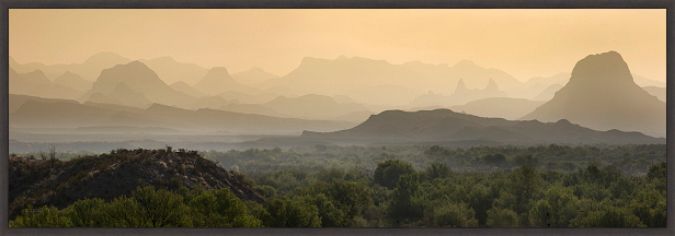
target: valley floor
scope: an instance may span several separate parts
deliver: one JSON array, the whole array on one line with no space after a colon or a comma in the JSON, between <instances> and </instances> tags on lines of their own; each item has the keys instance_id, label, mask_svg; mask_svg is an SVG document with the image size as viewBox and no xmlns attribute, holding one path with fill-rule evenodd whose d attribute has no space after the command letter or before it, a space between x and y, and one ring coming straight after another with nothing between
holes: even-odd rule
<instances>
[{"instance_id":1,"label":"valley floor","mask_svg":"<svg viewBox=\"0 0 675 236\"><path fill-rule=\"evenodd\" d=\"M168 148L156 150L115 150L107 154L24 153L10 158L10 199L16 208L12 215L11 227L665 227L666 203L665 145L577 146L546 145L524 147L508 146L458 148L432 145L398 146L330 146L317 145L305 147L196 152ZM111 194L103 189L92 191L83 186L96 186L102 183L121 184L129 191ZM112 178L124 172L124 178ZM55 191L43 191L46 185ZM176 176L163 178L152 176Z\"/></svg>"}]
</instances>

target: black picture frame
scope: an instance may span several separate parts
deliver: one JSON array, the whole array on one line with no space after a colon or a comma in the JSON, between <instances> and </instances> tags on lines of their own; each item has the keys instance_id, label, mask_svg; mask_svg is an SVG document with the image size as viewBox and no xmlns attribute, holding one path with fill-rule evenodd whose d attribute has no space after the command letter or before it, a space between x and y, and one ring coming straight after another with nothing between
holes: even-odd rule
<instances>
[{"instance_id":1,"label":"black picture frame","mask_svg":"<svg viewBox=\"0 0 675 236\"><path fill-rule=\"evenodd\" d=\"M673 192L675 188L675 155L674 151L675 139L669 138L675 136L673 112L675 103L672 91L675 86L675 31L674 0L514 0L508 1L498 0L313 0L0 0L0 72L0 120L2 135L0 135L0 235L160 235L164 236L179 235L311 235L319 234L334 235L501 235L608 235L616 236L625 235L675 235L675 196ZM242 228L226 229L170 228L142 229L85 228L58 229L54 228L34 228L12 229L8 228L8 154L9 142L8 87L9 53L8 30L9 10L23 8L60 9L71 8L106 9L170 9L187 8L191 9L230 8L242 9L251 8L280 9L288 8L307 9L317 9L334 8L339 9L362 8L402 9L459 8L498 9L583 9L587 8L634 9L666 9L667 31L667 128L667 209L667 228L625 229L620 228L558 229L534 228L477 228L473 229L431 228L404 229L388 228L381 229L367 228L331 228L309 229L272 228L250 229Z\"/></svg>"}]
</instances>

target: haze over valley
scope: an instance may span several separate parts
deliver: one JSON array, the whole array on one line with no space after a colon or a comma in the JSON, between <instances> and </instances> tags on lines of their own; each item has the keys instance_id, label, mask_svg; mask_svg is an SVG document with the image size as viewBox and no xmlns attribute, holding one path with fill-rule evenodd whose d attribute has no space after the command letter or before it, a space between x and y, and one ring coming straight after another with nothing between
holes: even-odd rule
<instances>
[{"instance_id":1,"label":"haze over valley","mask_svg":"<svg viewBox=\"0 0 675 236\"><path fill-rule=\"evenodd\" d=\"M665 136L665 113L666 91L663 13L655 10L624 11L618 10L557 11L511 10L498 14L477 10L437 11L419 10L365 11L351 10L331 11L273 10L173 11L134 13L130 11L39 11L12 11L9 69L9 104L11 151L38 152L53 144L63 151L101 151L107 148L175 145L203 150L248 147L269 147L344 143L355 143L343 138L365 135L372 144L407 142L453 143L460 146L515 144L580 143L662 143ZM571 129L579 130L576 136L545 137L541 132L560 132ZM367 135L357 130L372 126Z\"/></svg>"},{"instance_id":2,"label":"haze over valley","mask_svg":"<svg viewBox=\"0 0 675 236\"><path fill-rule=\"evenodd\" d=\"M501 70L483 67L466 59L451 66L414 62L399 64L359 57L341 57L333 59L304 58L288 75L275 75L258 68L231 74L226 67L208 68L163 57L154 59L131 59L112 53L97 53L82 63L66 65L22 64L12 60L10 66L10 118L12 151L34 151L50 143L58 143L71 151L89 151L85 145L64 145L68 142L105 142L110 148L132 141L152 141L156 147L162 144L179 144L188 147L205 146L198 143L212 143L228 147L248 147L253 142L273 146L287 144L269 141L269 136L296 137L292 143L299 144L310 133L350 133L349 129L368 126L374 122L386 122L367 134L376 143L398 140L408 142L473 142L477 144L512 143L517 139L522 143L662 143L665 135L665 84L634 75L618 52L610 51L582 58L571 70L548 77L537 77L522 81ZM589 131L572 132L574 137L557 136L550 140L532 133L548 133L537 128L516 125L519 121L524 125L530 123L568 133L576 127ZM412 120L399 120L395 117L382 118L401 110L417 117ZM416 134L393 131L410 124L417 126ZM460 120L432 118L442 113ZM497 124L511 121L513 129ZM100 68L100 73L93 77L92 71ZM457 127L444 131L439 126ZM312 144L324 136L314 136ZM466 123L472 116L479 120ZM170 76L159 76L180 74L180 79ZM30 143L41 144L28 149ZM188 142L177 137L190 137ZM571 127L558 127L568 123Z\"/></svg>"}]
</instances>

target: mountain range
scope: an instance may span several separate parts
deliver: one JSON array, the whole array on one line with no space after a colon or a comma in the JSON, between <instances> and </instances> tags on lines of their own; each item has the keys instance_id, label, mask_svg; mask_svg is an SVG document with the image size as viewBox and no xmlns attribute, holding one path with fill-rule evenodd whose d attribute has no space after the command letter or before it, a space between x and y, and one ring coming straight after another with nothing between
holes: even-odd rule
<instances>
[{"instance_id":1,"label":"mountain range","mask_svg":"<svg viewBox=\"0 0 675 236\"><path fill-rule=\"evenodd\" d=\"M66 98L73 99L80 96L81 92L60 82L53 82L47 78L43 72L39 70L23 73L19 73L10 68L8 73L9 81L9 93L14 94L18 94L38 96L46 98Z\"/></svg>"},{"instance_id":2,"label":"mountain range","mask_svg":"<svg viewBox=\"0 0 675 236\"><path fill-rule=\"evenodd\" d=\"M522 83L501 70L482 67L468 61L462 61L452 66L427 64L418 62L399 64L359 57L340 57L333 59L305 58L295 70L285 76L276 76L256 68L231 75L225 67L206 68L193 64L180 62L168 57L132 61L113 53L99 53L79 64L45 65L37 63L20 64L10 60L10 93L58 99L75 100L83 104L104 104L145 109L155 104L187 110L218 110L283 118L294 118L306 120L335 120L350 123L363 121L372 114L391 109L413 110L435 108L447 108L480 116L514 119L536 119L549 122L566 119L590 128L601 130L616 129L641 132L660 137L665 136L665 89L656 82L639 82L643 84L657 84L641 88L636 81L648 80L632 75L618 53L610 51L607 61L594 62L580 69L588 61L599 61L585 59L576 64L571 74L562 73L551 76L534 78ZM94 79L88 78L93 74L90 69L104 67ZM14 71L14 67L20 68L21 72Z\"/></svg>"},{"instance_id":3,"label":"mountain range","mask_svg":"<svg viewBox=\"0 0 675 236\"><path fill-rule=\"evenodd\" d=\"M333 60L307 57L303 59L298 67L290 73L263 86L267 88L274 88L290 95L299 95L311 93L327 95L346 95L358 102L365 104L394 105L407 104L416 97L432 88L439 88L439 92L452 91L460 79L464 79L468 87L473 88L486 85L491 78L502 88L513 88L520 85L519 81L506 73L496 69L483 68L471 62L463 61L453 66L427 64L416 62L401 64L393 64L383 60L376 60L359 57L339 57Z\"/></svg>"},{"instance_id":4,"label":"mountain range","mask_svg":"<svg viewBox=\"0 0 675 236\"><path fill-rule=\"evenodd\" d=\"M334 132L318 132L304 131L301 137L310 140L321 140L336 143L359 144L369 143L373 144L402 143L433 143L477 141L488 143L511 144L548 144L552 143L567 144L631 144L664 143L665 139L654 138L638 132L625 132L617 130L599 131L583 127L564 119L556 122L548 123L536 121L513 121L500 118L488 118L454 112L446 109L438 109L412 112L408 112L397 110L386 111L372 116L364 122L353 128Z\"/></svg>"},{"instance_id":5,"label":"mountain range","mask_svg":"<svg viewBox=\"0 0 675 236\"><path fill-rule=\"evenodd\" d=\"M34 129L75 129L85 127L161 127L187 131L214 133L229 133L234 135L251 134L298 134L305 129L334 130L348 127L354 124L348 122L328 121L284 118L253 114L240 113L210 109L189 110L165 105L154 104L146 108L95 103L82 103L72 100L47 99L20 95L10 95L10 126L15 129L29 128Z\"/></svg>"},{"instance_id":6,"label":"mountain range","mask_svg":"<svg viewBox=\"0 0 675 236\"><path fill-rule=\"evenodd\" d=\"M506 93L500 89L493 79L489 79L487 85L482 89L471 89L467 87L463 79L460 79L457 84L454 91L451 95L444 95L431 92L427 94L417 97L412 101L411 105L417 107L449 106L464 104L468 102L489 98L505 97Z\"/></svg>"}]
</instances>

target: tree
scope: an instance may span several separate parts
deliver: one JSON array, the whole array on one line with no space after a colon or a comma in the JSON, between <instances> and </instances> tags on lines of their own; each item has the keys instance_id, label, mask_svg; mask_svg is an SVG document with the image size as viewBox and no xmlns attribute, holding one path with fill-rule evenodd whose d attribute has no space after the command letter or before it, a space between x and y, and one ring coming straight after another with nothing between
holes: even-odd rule
<instances>
[{"instance_id":1,"label":"tree","mask_svg":"<svg viewBox=\"0 0 675 236\"><path fill-rule=\"evenodd\" d=\"M418 220L422 216L423 210L422 212L423 207L420 202L414 201L419 187L419 179L418 175L412 174L401 176L401 178L393 194L392 201L389 207L389 214L396 225L398 225Z\"/></svg>"},{"instance_id":2,"label":"tree","mask_svg":"<svg viewBox=\"0 0 675 236\"><path fill-rule=\"evenodd\" d=\"M112 221L111 222L110 227L129 227L133 228L144 227L151 227L151 226L143 214L143 210L140 205L138 201L134 198L123 196L117 198L106 204L106 208L107 214Z\"/></svg>"},{"instance_id":3,"label":"tree","mask_svg":"<svg viewBox=\"0 0 675 236\"><path fill-rule=\"evenodd\" d=\"M517 213L512 210L503 208L493 208L489 210L488 209L487 214L486 225L490 227L515 227L519 226L519 218Z\"/></svg>"},{"instance_id":4,"label":"tree","mask_svg":"<svg viewBox=\"0 0 675 236\"><path fill-rule=\"evenodd\" d=\"M639 218L627 210L611 206L603 206L602 208L592 211L584 215L581 215L573 220L572 219L571 227L644 227L645 225L641 222Z\"/></svg>"},{"instance_id":5,"label":"tree","mask_svg":"<svg viewBox=\"0 0 675 236\"><path fill-rule=\"evenodd\" d=\"M532 199L536 196L541 185L542 180L535 168L531 165L528 164L520 167L512 173L510 177L511 183L510 189L514 193L515 199L515 211L519 214L523 213L527 214L527 212L530 208L529 206ZM523 220L527 220L527 216L526 218Z\"/></svg>"},{"instance_id":6,"label":"tree","mask_svg":"<svg viewBox=\"0 0 675 236\"><path fill-rule=\"evenodd\" d=\"M466 200L471 208L475 211L475 216L478 221L480 225L485 225L487 218L487 211L491 207L495 197L488 188L483 185L474 185L471 189L467 196Z\"/></svg>"},{"instance_id":7,"label":"tree","mask_svg":"<svg viewBox=\"0 0 675 236\"><path fill-rule=\"evenodd\" d=\"M450 171L447 165L443 163L442 163L434 162L436 163L432 163L429 167L428 166L425 172L425 176L430 179L443 178L447 177L450 175Z\"/></svg>"},{"instance_id":8,"label":"tree","mask_svg":"<svg viewBox=\"0 0 675 236\"><path fill-rule=\"evenodd\" d=\"M474 211L467 205L463 203L456 203L444 202L437 204L433 204L429 206L425 216L427 222L426 226L451 227L478 227L478 221L476 220Z\"/></svg>"},{"instance_id":9,"label":"tree","mask_svg":"<svg viewBox=\"0 0 675 236\"><path fill-rule=\"evenodd\" d=\"M401 176L414 173L413 167L408 163L398 160L389 160L378 164L374 174L374 181L378 184L385 187L390 188L394 188L398 182Z\"/></svg>"},{"instance_id":10,"label":"tree","mask_svg":"<svg viewBox=\"0 0 675 236\"><path fill-rule=\"evenodd\" d=\"M71 227L72 225L68 217L61 212L55 207L49 207L45 206L37 209L35 209L31 206L29 206L23 210L22 214L18 216L12 221L10 223L10 227L15 227L19 228L28 227L34 228L35 227Z\"/></svg>"},{"instance_id":11,"label":"tree","mask_svg":"<svg viewBox=\"0 0 675 236\"><path fill-rule=\"evenodd\" d=\"M567 227L571 220L577 215L578 199L574 195L571 189L560 186L552 186L544 193L544 198L535 202L529 213L529 220L532 225L543 227Z\"/></svg>"},{"instance_id":12,"label":"tree","mask_svg":"<svg viewBox=\"0 0 675 236\"><path fill-rule=\"evenodd\" d=\"M345 213L337 207L331 199L321 192L311 198L311 202L316 206L321 220L321 227L341 227L348 226L345 217Z\"/></svg>"},{"instance_id":13,"label":"tree","mask_svg":"<svg viewBox=\"0 0 675 236\"><path fill-rule=\"evenodd\" d=\"M372 204L371 191L365 184L359 182L349 181L336 181L327 185L327 189L322 192L328 193L333 202L336 206L339 209L344 213L346 219L351 219L361 214Z\"/></svg>"},{"instance_id":14,"label":"tree","mask_svg":"<svg viewBox=\"0 0 675 236\"><path fill-rule=\"evenodd\" d=\"M502 166L506 164L506 158L503 154L499 153L495 153L497 154L490 154L486 155L481 158L484 163L491 165L498 166Z\"/></svg>"},{"instance_id":15,"label":"tree","mask_svg":"<svg viewBox=\"0 0 675 236\"><path fill-rule=\"evenodd\" d=\"M163 189L157 190L153 187L142 187L135 191L132 196L138 203L140 207L140 215L145 221L144 225L148 225L151 227L184 227L191 226L191 224L187 208L183 201L183 197L179 195Z\"/></svg>"},{"instance_id":16,"label":"tree","mask_svg":"<svg viewBox=\"0 0 675 236\"><path fill-rule=\"evenodd\" d=\"M233 194L227 189L220 189L218 190L211 190L203 191L191 199L188 204L191 211L192 220L195 227L259 227L263 223L255 217L249 214L246 204Z\"/></svg>"},{"instance_id":17,"label":"tree","mask_svg":"<svg viewBox=\"0 0 675 236\"><path fill-rule=\"evenodd\" d=\"M650 227L666 227L666 217L667 213L666 208L666 202L665 193L661 192L655 188L655 184L649 184L643 188L637 189L638 193L630 200L629 207L636 216L645 224Z\"/></svg>"},{"instance_id":18,"label":"tree","mask_svg":"<svg viewBox=\"0 0 675 236\"><path fill-rule=\"evenodd\" d=\"M101 199L95 198L93 199L86 199L77 201L66 208L65 211L74 227L102 227L111 224L114 219L111 219L106 208L106 203Z\"/></svg>"},{"instance_id":19,"label":"tree","mask_svg":"<svg viewBox=\"0 0 675 236\"><path fill-rule=\"evenodd\" d=\"M306 199L298 198L288 199L284 198L282 199L274 199L268 202L266 207L269 213L269 217L265 220L265 225L273 227L321 227L321 221L317 207L311 204L307 204Z\"/></svg>"}]
</instances>

